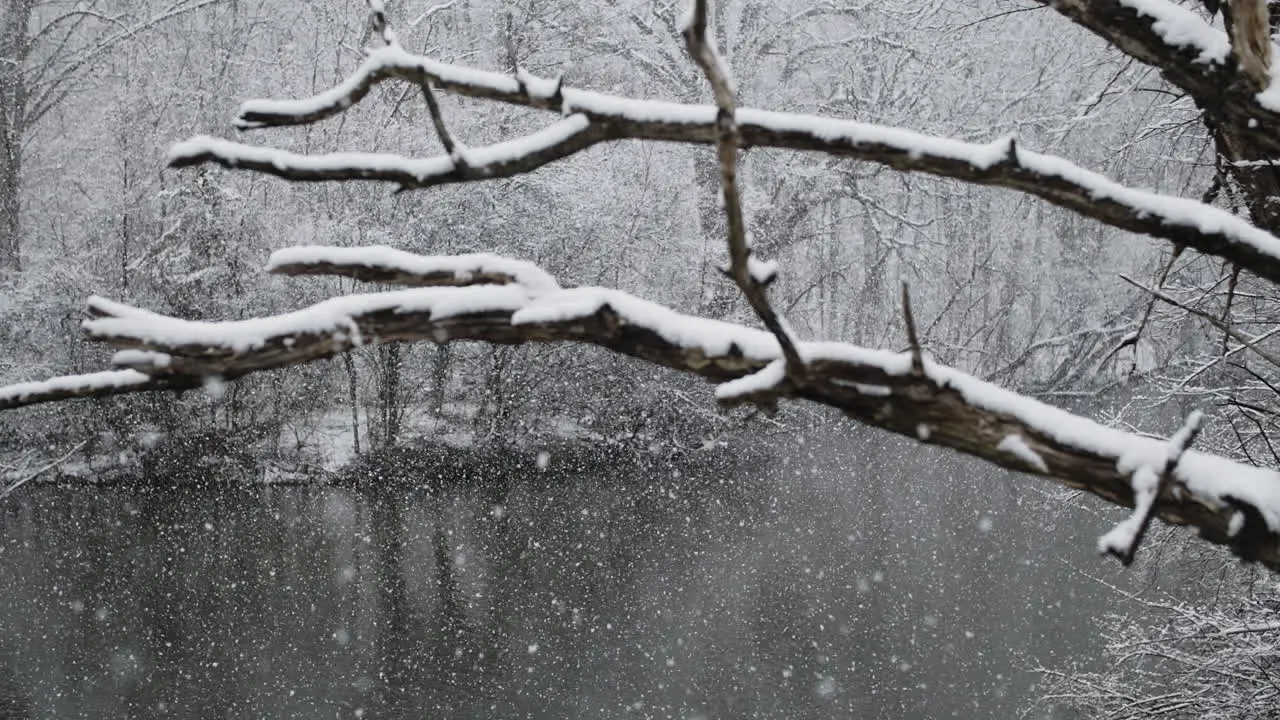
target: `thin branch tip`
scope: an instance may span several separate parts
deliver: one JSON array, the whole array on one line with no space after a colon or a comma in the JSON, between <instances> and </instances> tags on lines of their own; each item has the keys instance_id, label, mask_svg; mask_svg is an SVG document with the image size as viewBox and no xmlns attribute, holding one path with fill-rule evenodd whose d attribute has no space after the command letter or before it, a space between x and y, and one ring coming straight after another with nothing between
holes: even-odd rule
<instances>
[{"instance_id":1,"label":"thin branch tip","mask_svg":"<svg viewBox=\"0 0 1280 720\"><path fill-rule=\"evenodd\" d=\"M909 286L907 282L903 281L901 287L902 309L911 358L911 366L912 374L917 377L924 377L924 367L923 350L918 336L910 298Z\"/></svg>"}]
</instances>

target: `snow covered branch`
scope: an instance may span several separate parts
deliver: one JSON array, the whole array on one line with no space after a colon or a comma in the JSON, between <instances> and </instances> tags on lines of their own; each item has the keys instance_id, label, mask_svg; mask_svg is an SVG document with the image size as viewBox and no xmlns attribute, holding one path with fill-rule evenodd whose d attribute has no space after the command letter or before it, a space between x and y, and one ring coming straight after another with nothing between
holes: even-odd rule
<instances>
[{"instance_id":1,"label":"snow covered branch","mask_svg":"<svg viewBox=\"0 0 1280 720\"><path fill-rule=\"evenodd\" d=\"M311 156L201 136L173 146L169 163L176 168L210 162L300 181L380 180L411 189L526 173L602 142L629 139L714 144L718 136L718 106L640 100L567 88L560 83L522 73L517 77L441 63L394 46L374 49L361 67L341 85L314 97L300 100L256 100L243 103L236 123L241 129L306 124L339 114L361 100L375 84L394 78L465 95L562 113L567 117L537 134L483 148L466 149L461 164L449 155L420 159L385 154L345 153ZM786 148L874 162L907 172L917 172L1017 190L1122 229L1164 239L1231 262L1273 282L1280 283L1280 238L1229 212L1189 199L1167 196L1127 187L1058 157L1028 151L1007 137L982 145L877 125L805 115L739 108L733 114L738 146Z\"/></svg>"},{"instance_id":2,"label":"snow covered branch","mask_svg":"<svg viewBox=\"0 0 1280 720\"><path fill-rule=\"evenodd\" d=\"M1107 41L1123 53L1158 70L1166 80L1194 100L1213 139L1216 152L1225 163L1220 172L1238 185L1254 224L1274 232L1280 232L1280 207L1271 199L1280 195L1280 178L1271 169L1280 154L1280 83L1276 83L1269 18L1264 0L1234 0L1204 4L1215 12L1221 10L1228 33L1213 27L1188 6L1165 0L1038 0ZM1254 270L1247 262L1235 264Z\"/></svg>"},{"instance_id":3,"label":"snow covered branch","mask_svg":"<svg viewBox=\"0 0 1280 720\"><path fill-rule=\"evenodd\" d=\"M1229 17L1238 17L1238 22L1227 24L1233 28L1232 36L1212 26L1188 7L1166 0L1038 0L1102 38L1124 53L1159 70L1169 82L1189 93L1207 112L1244 117L1253 116L1258 122L1274 128L1280 120L1280 94L1271 92L1270 41L1263 0L1233 0L1223 4ZM1274 151L1280 147L1280 141L1273 137L1266 145Z\"/></svg>"},{"instance_id":4,"label":"snow covered branch","mask_svg":"<svg viewBox=\"0 0 1280 720\"><path fill-rule=\"evenodd\" d=\"M294 276L344 276L362 281L419 287L521 284L533 294L559 289L559 285L553 277L534 264L485 253L477 253L455 256L424 256L381 246L345 247L319 246L301 246L274 251L267 263L267 271L276 274Z\"/></svg>"},{"instance_id":5,"label":"snow covered branch","mask_svg":"<svg viewBox=\"0 0 1280 720\"><path fill-rule=\"evenodd\" d=\"M294 181L371 180L396 183L404 190L451 183L486 180L523 174L572 155L605 139L602 129L591 125L583 115L574 114L540 131L520 139L478 148L455 147L451 155L422 159L411 159L396 155L347 152L313 156L232 142L205 136L196 137L176 145L169 151L170 167L183 167L213 162L228 168L248 169Z\"/></svg>"},{"instance_id":6,"label":"snow covered branch","mask_svg":"<svg viewBox=\"0 0 1280 720\"><path fill-rule=\"evenodd\" d=\"M0 410L12 409L37 404L77 398L99 397L158 390L181 390L199 387L203 382L202 378L195 377L183 378L181 383L178 378L154 377L132 369L124 369L58 377L43 381L26 382L0 387Z\"/></svg>"},{"instance_id":7,"label":"snow covered branch","mask_svg":"<svg viewBox=\"0 0 1280 720\"><path fill-rule=\"evenodd\" d=\"M1241 557L1280 571L1280 474L1185 449L1187 441L1166 442L1112 429L923 359L919 368L913 354L864 348L842 343L801 343L796 346L807 372L801 386L789 380L777 338L769 332L683 314L616 290L597 288L561 289L533 265L493 256L429 257L379 250L365 263L341 248L303 248L279 252L271 261L272 268L380 268L380 272L445 285L339 297L284 315L226 322L197 322L168 317L100 298L89 299L92 317L83 324L89 338L120 348L112 362L127 369L0 388L0 409L74 397L198 387L211 377L227 379L330 357L362 345L424 340L440 343L470 340L509 344L568 341L591 344L720 383L716 394L724 405L798 398L838 408L852 419L927 443L952 448L1013 470L1049 478L1129 508L1136 505L1167 522L1194 526L1209 541L1226 546ZM456 286L476 274L492 274L497 283ZM1154 467L1168 476L1154 488L1142 484Z\"/></svg>"}]
</instances>

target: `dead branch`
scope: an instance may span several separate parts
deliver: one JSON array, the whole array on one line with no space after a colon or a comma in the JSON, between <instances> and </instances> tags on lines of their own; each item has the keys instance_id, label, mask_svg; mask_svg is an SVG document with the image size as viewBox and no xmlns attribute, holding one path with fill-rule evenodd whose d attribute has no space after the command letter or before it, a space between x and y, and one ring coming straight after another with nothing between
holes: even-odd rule
<instances>
[{"instance_id":1,"label":"dead branch","mask_svg":"<svg viewBox=\"0 0 1280 720\"><path fill-rule=\"evenodd\" d=\"M340 297L281 316L218 323L183 321L98 298L90 299L91 319L84 323L87 337L121 349L114 362L136 368L0 388L0 409L66 398L200 387L210 375L231 380L253 373L315 361L364 345L425 340L441 343L464 340L511 344L566 341L590 344L721 383L716 393L725 405L754 401L754 392L808 400L839 409L852 419L920 441L957 450L1009 469L1048 478L1129 508L1138 501L1128 468L1135 463L1162 466L1168 456L1167 444L1110 428L1010 392L945 366L927 362L922 373L913 372L912 353L895 353L836 343L803 343L796 347L808 371L802 387L789 382L777 338L765 331L684 315L618 291L597 288L537 289L517 284L431 287ZM1280 571L1280 474L1187 450L1169 471L1169 489L1152 499L1152 515L1170 523L1194 526L1208 541L1223 545L1241 557ZM446 265L458 259L433 259Z\"/></svg>"},{"instance_id":2,"label":"dead branch","mask_svg":"<svg viewBox=\"0 0 1280 720\"><path fill-rule=\"evenodd\" d=\"M908 350L911 355L912 373L922 376L924 372L923 350L917 333L915 321L910 299L909 286L903 281L901 291L903 318L909 346Z\"/></svg>"},{"instance_id":3,"label":"dead branch","mask_svg":"<svg viewBox=\"0 0 1280 720\"><path fill-rule=\"evenodd\" d=\"M1209 323L1240 343L1274 366L1280 367L1280 359L1258 346L1256 338L1250 338L1233 327L1210 314L1181 302L1161 291L1143 285L1123 274L1119 274L1121 279L1139 289L1150 294L1153 298L1180 309Z\"/></svg>"},{"instance_id":4,"label":"dead branch","mask_svg":"<svg viewBox=\"0 0 1280 720\"><path fill-rule=\"evenodd\" d=\"M308 124L339 114L363 99L374 86L389 79L428 84L449 92L565 114L569 117L530 137L466 152L465 161L473 167L458 167L449 156L423 159L351 153L309 156L200 136L171 148L169 164L178 168L211 162L230 168L245 168L295 181L370 180L393 182L406 189L497 178L529 172L603 142L627 139L715 144L718 136L718 107L639 100L561 87L559 82L523 75L519 81L510 76L442 63L389 46L372 51L369 58L350 78L330 91L302 100L256 100L243 103L235 124L242 129ZM1280 283L1280 239L1229 212L1188 199L1165 196L1129 188L1056 157L1031 152L1006 139L983 145L920 134L901 129L814 116L738 108L733 116L739 148L768 147L810 151L874 162L907 172L919 172L1028 193L1111 226L1164 239L1234 263L1265 279Z\"/></svg>"},{"instance_id":5,"label":"dead branch","mask_svg":"<svg viewBox=\"0 0 1280 720\"><path fill-rule=\"evenodd\" d=\"M729 274L761 321L777 339L786 362L786 374L795 385L804 383L805 369L790 331L768 300L766 286L775 278L771 264L759 263L761 277L754 272L750 248L747 241L746 223L736 179L737 170L738 130L735 118L736 102L728 68L707 33L707 12L705 0L695 0L684 33L687 49L711 85L717 106L715 143L721 172L721 185L727 218L727 239L730 259Z\"/></svg>"}]
</instances>

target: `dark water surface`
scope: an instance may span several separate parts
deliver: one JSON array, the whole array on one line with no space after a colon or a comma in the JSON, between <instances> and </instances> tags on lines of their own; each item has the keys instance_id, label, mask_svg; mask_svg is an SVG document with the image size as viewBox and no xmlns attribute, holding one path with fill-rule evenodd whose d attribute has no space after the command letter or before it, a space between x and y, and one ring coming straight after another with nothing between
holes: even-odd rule
<instances>
[{"instance_id":1,"label":"dark water surface","mask_svg":"<svg viewBox=\"0 0 1280 720\"><path fill-rule=\"evenodd\" d=\"M1033 667L1097 654L1090 617L1111 603L1106 591L1071 568L1113 574L1090 550L1106 522L1073 506L1049 503L1029 483L942 453L849 434L784 442L767 461L719 471L598 472L495 479L481 487L383 491L296 487L203 491L30 487L0 505L0 718L544 717L734 718L1002 716L1017 708L1032 693Z\"/></svg>"}]
</instances>

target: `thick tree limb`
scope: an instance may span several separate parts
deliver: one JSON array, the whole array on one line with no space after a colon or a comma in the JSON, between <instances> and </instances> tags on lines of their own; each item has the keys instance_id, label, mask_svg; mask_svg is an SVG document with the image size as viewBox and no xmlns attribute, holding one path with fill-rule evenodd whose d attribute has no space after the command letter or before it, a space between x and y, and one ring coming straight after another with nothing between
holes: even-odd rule
<instances>
[{"instance_id":1,"label":"thick tree limb","mask_svg":"<svg viewBox=\"0 0 1280 720\"><path fill-rule=\"evenodd\" d=\"M175 145L170 152L170 166L181 167L213 162L230 168L245 168L287 179L304 181L373 179L413 188L510 176L533 170L601 142L628 139L714 144L717 137L718 107L636 100L561 87L559 83L522 74L520 78L450 65L388 47L372 51L367 61L344 84L313 98L289 101L249 101L242 106L237 123L243 128L305 124L335 115L361 100L375 84L396 78L466 95L570 114L565 120L527 138L469 151L463 168L446 156L416 160L397 156L354 153L309 156L203 137ZM875 162L903 171L918 172L1021 191L1121 229L1162 238L1226 260L1273 282L1280 283L1280 239L1228 212L1195 201L1128 188L1060 158L1024 150L1010 139L977 144L851 121L740 108L733 115L740 147L770 147L812 151Z\"/></svg>"},{"instance_id":2,"label":"thick tree limb","mask_svg":"<svg viewBox=\"0 0 1280 720\"><path fill-rule=\"evenodd\" d=\"M1159 70L1168 82L1185 91L1208 113L1244 125L1251 116L1259 126L1257 135L1269 134L1261 127L1280 127L1280 96L1270 93L1259 95L1271 85L1250 66L1255 62L1263 65L1262 56L1270 51L1256 46L1264 44L1258 37L1258 29L1248 22L1238 34L1242 41L1234 46L1227 34L1211 26L1193 11L1168 0L1037 0L1091 31L1124 53ZM1272 130L1263 147L1280 157L1280 140ZM1263 3L1253 0L1243 3L1233 0L1232 6ZM1269 31L1264 45L1270 46ZM1255 58L1241 61L1241 56Z\"/></svg>"},{"instance_id":3,"label":"thick tree limb","mask_svg":"<svg viewBox=\"0 0 1280 720\"><path fill-rule=\"evenodd\" d=\"M925 360L922 371L913 371L913 356L837 343L803 343L797 346L807 369L805 384L798 387L788 379L777 339L767 332L681 314L618 291L596 288L531 290L521 283L434 287L339 297L286 315L223 323L187 322L97 298L89 300L93 318L84 323L88 337L121 348L114 361L137 369L108 373L111 382L69 378L0 389L0 407L14 407L68 397L198 387L208 375L232 379L251 373L313 361L368 344L422 340L445 342L465 340L505 343L570 341L591 344L721 383L716 395L726 404L793 396L838 408L851 418L924 442L951 448L1013 470L1045 477L1128 508L1135 505L1134 473L1143 468L1167 468L1171 479L1152 501L1152 513L1167 522L1195 526L1207 540L1229 547L1236 554L1280 571L1280 474L1193 451L1182 452L1174 468L1166 443L1109 428ZM455 282L440 271L441 283Z\"/></svg>"},{"instance_id":4,"label":"thick tree limb","mask_svg":"<svg viewBox=\"0 0 1280 720\"><path fill-rule=\"evenodd\" d=\"M1186 92L1202 111L1219 155L1228 161L1225 172L1237 182L1255 224L1274 232L1280 232L1280 206L1270 199L1280 195L1280 173L1276 173L1270 162L1280 157L1280 83L1275 82L1272 45L1264 0L1231 0L1222 7L1228 34L1211 26L1190 9L1166 0L1038 0L1093 32L1124 53L1157 69L1167 81Z\"/></svg>"}]
</instances>

